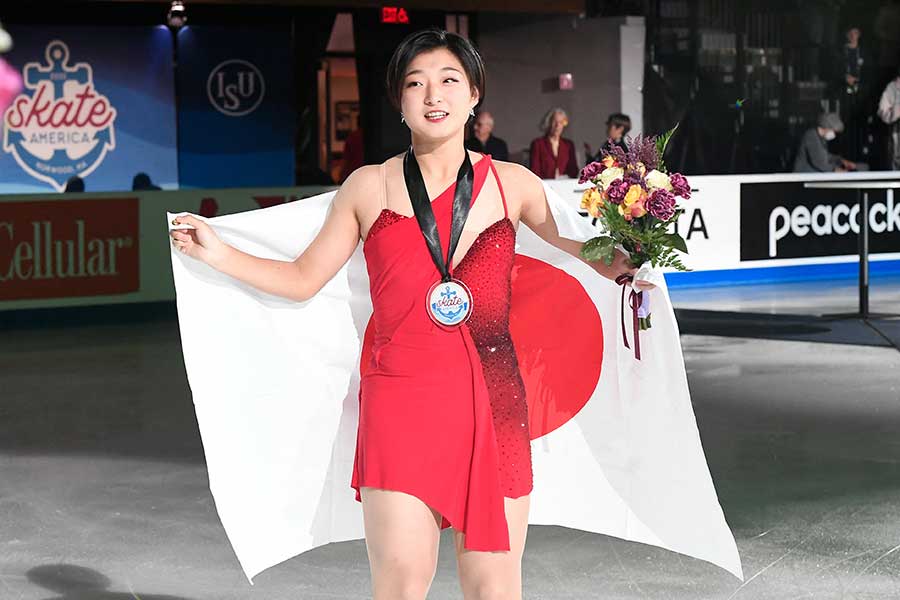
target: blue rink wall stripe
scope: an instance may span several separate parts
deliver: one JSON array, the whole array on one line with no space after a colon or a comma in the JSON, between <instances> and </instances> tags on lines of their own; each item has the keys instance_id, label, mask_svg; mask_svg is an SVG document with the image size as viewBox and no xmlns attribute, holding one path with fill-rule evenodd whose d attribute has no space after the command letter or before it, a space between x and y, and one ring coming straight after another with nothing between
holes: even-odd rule
<instances>
[{"instance_id":1,"label":"blue rink wall stripe","mask_svg":"<svg viewBox=\"0 0 900 600\"><path fill-rule=\"evenodd\" d=\"M835 279L857 278L859 273L859 263L855 261L835 263L735 269L688 272L675 272L665 273L667 286L671 289L697 287L732 285L745 285L763 283L776 283ZM900 274L900 260L887 260L883 261L870 261L869 266L870 276Z\"/></svg>"}]
</instances>

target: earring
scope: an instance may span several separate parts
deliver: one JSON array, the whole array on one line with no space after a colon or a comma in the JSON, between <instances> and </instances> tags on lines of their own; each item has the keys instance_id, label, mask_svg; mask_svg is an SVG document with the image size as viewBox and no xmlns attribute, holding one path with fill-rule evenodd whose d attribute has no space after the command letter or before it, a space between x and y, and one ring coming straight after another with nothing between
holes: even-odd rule
<instances>
[{"instance_id":1,"label":"earring","mask_svg":"<svg viewBox=\"0 0 900 600\"><path fill-rule=\"evenodd\" d=\"M470 108L470 113L468 114L472 117L476 116L475 115L474 108Z\"/></svg>"},{"instance_id":2,"label":"earring","mask_svg":"<svg viewBox=\"0 0 900 600\"><path fill-rule=\"evenodd\" d=\"M401 123L405 123L405 117L402 112L401 115L401 120L400 118Z\"/></svg>"}]
</instances>

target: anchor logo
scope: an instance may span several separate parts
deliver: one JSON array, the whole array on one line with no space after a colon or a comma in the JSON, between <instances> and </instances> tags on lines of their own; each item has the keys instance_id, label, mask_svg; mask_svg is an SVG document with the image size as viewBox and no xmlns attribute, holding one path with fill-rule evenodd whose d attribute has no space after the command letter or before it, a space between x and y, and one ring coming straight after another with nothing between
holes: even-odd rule
<instances>
[{"instance_id":1,"label":"anchor logo","mask_svg":"<svg viewBox=\"0 0 900 600\"><path fill-rule=\"evenodd\" d=\"M23 69L23 78L27 91L16 98L4 114L3 151L11 154L22 169L38 180L48 183L59 192L64 191L66 180L75 175L85 177L94 171L103 161L108 151L115 149L114 122L117 114L107 97L95 91L91 66L85 62L69 66L69 47L59 39L49 42L45 50L46 63L35 62L27 63Z\"/></svg>"},{"instance_id":2,"label":"anchor logo","mask_svg":"<svg viewBox=\"0 0 900 600\"><path fill-rule=\"evenodd\" d=\"M432 308L441 318L441 320L447 324L452 324L461 318L465 316L468 311L468 302L461 297L457 299L457 291L453 289L449 286L445 286L444 290L440 292L440 302L432 302Z\"/></svg>"}]
</instances>

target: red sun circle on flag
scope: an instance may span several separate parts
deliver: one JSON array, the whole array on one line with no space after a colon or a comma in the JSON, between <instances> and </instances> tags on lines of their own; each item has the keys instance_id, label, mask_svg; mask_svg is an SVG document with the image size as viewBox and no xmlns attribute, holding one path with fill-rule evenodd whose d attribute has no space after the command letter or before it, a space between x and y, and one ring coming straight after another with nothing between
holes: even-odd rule
<instances>
[{"instance_id":1,"label":"red sun circle on flag","mask_svg":"<svg viewBox=\"0 0 900 600\"><path fill-rule=\"evenodd\" d=\"M600 316L595 305L579 281L564 271L537 259L517 254L513 268L510 329L526 391L531 439L536 439L557 429L574 417L585 405L596 388L600 376L603 354L603 331Z\"/></svg>"}]
</instances>

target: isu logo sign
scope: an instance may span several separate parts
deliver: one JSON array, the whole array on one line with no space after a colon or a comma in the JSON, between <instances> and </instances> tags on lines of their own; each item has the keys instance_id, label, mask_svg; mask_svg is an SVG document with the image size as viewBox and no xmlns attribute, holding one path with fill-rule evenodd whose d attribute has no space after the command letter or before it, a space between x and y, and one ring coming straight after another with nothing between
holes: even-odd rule
<instances>
[{"instance_id":1,"label":"isu logo sign","mask_svg":"<svg viewBox=\"0 0 900 600\"><path fill-rule=\"evenodd\" d=\"M116 112L106 97L95 90L91 66L85 62L69 66L69 47L61 41L55 40L46 45L45 63L33 62L25 65L22 76L27 90L15 99L4 115L3 151L12 155L21 168L36 179L48 183L57 191L63 191L66 180L75 175L85 177L94 171L103 161L107 152L115 148L114 124Z\"/></svg>"},{"instance_id":2,"label":"isu logo sign","mask_svg":"<svg viewBox=\"0 0 900 600\"><path fill-rule=\"evenodd\" d=\"M111 198L1 203L0 212L0 301L9 300L90 296L135 292L139 290L139 215L137 198Z\"/></svg>"},{"instance_id":3,"label":"isu logo sign","mask_svg":"<svg viewBox=\"0 0 900 600\"><path fill-rule=\"evenodd\" d=\"M207 80L207 94L212 106L225 115L233 117L244 116L254 111L261 103L265 94L265 83L261 71L254 65L247 61L235 59L222 62L213 69Z\"/></svg>"}]
</instances>

